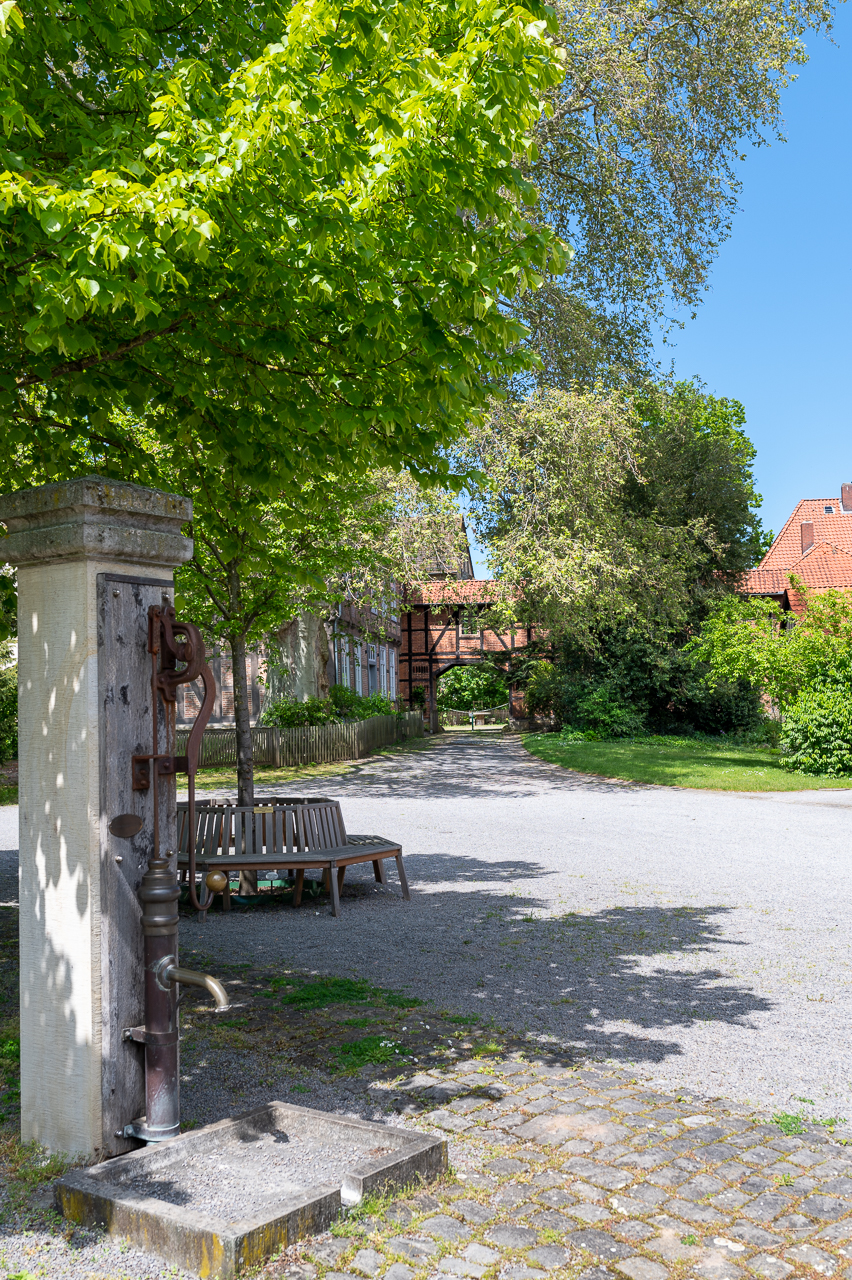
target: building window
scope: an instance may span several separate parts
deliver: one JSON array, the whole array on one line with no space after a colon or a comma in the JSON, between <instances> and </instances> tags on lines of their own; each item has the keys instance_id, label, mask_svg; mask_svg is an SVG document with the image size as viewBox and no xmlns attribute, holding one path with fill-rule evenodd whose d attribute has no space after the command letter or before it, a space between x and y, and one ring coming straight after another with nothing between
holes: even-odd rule
<instances>
[{"instance_id":1,"label":"building window","mask_svg":"<svg viewBox=\"0 0 852 1280\"><path fill-rule=\"evenodd\" d=\"M396 699L397 693L396 660L396 651L392 646L389 650L389 696Z\"/></svg>"},{"instance_id":2,"label":"building window","mask_svg":"<svg viewBox=\"0 0 852 1280\"><path fill-rule=\"evenodd\" d=\"M379 651L380 688L382 695L386 697L388 693L387 676L387 650L385 646L382 646Z\"/></svg>"}]
</instances>

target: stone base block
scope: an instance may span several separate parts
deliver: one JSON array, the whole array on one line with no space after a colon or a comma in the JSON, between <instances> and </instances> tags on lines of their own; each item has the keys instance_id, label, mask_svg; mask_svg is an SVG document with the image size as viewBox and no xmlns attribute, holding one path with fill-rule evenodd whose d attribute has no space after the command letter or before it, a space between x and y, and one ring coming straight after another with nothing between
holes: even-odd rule
<instances>
[{"instance_id":1,"label":"stone base block","mask_svg":"<svg viewBox=\"0 0 852 1280\"><path fill-rule=\"evenodd\" d=\"M248 1113L64 1176L56 1185L57 1204L66 1218L89 1227L99 1227L200 1276L228 1280L303 1237L324 1231L346 1206L357 1203L365 1193L390 1190L440 1176L447 1170L447 1145L444 1139L275 1102Z\"/></svg>"}]
</instances>

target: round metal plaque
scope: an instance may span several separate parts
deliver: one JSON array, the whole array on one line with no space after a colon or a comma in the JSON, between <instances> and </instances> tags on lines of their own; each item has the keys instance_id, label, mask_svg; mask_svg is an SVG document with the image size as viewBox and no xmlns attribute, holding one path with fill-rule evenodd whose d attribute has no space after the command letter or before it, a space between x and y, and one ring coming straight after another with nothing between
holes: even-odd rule
<instances>
[{"instance_id":1,"label":"round metal plaque","mask_svg":"<svg viewBox=\"0 0 852 1280\"><path fill-rule=\"evenodd\" d=\"M109 830L112 835L122 838L129 838L137 834L143 826L143 819L138 815L127 813L116 816L109 824Z\"/></svg>"}]
</instances>

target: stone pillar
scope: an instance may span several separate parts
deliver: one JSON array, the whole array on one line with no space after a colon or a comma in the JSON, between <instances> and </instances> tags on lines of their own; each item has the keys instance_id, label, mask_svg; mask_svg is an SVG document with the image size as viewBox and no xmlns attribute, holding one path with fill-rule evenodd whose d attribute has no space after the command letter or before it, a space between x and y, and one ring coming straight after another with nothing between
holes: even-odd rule
<instances>
[{"instance_id":1,"label":"stone pillar","mask_svg":"<svg viewBox=\"0 0 852 1280\"><path fill-rule=\"evenodd\" d=\"M147 653L148 604L173 600L172 568L190 558L193 544L180 531L192 514L187 498L92 476L0 497L0 517L9 533L0 543L0 559L18 566L18 605L22 1136L54 1150L100 1159L137 1146L114 1132L144 1111L144 1077L139 1047L121 1043L121 1029L142 1022L141 932L136 891L149 855L153 835L152 792L132 792L129 756L152 751L150 659ZM122 811L142 816L143 828L134 838L117 838L108 831L109 822ZM174 785L162 796L161 846L174 847ZM175 721L160 718L166 744Z\"/></svg>"}]
</instances>

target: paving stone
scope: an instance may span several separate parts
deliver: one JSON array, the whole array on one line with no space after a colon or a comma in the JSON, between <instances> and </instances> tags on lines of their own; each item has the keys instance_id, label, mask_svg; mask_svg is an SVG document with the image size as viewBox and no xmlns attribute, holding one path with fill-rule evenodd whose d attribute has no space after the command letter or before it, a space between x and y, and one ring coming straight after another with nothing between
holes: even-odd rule
<instances>
[{"instance_id":1,"label":"paving stone","mask_svg":"<svg viewBox=\"0 0 852 1280\"><path fill-rule=\"evenodd\" d=\"M683 1262L691 1263L700 1261L703 1255L701 1249L693 1245L688 1245L683 1242L682 1231L672 1228L664 1228L656 1239L648 1240L646 1247L651 1251L659 1254L664 1261L671 1264Z\"/></svg>"},{"instance_id":2,"label":"paving stone","mask_svg":"<svg viewBox=\"0 0 852 1280\"><path fill-rule=\"evenodd\" d=\"M623 1170L599 1166L596 1172L586 1174L587 1181L595 1185L610 1191L616 1191L628 1186L633 1182L633 1175L629 1174Z\"/></svg>"},{"instance_id":3,"label":"paving stone","mask_svg":"<svg viewBox=\"0 0 852 1280\"><path fill-rule=\"evenodd\" d=\"M743 1275L742 1269L733 1262L728 1254L727 1250L720 1249L702 1251L704 1255L702 1260L693 1265L694 1273L705 1280L734 1280Z\"/></svg>"},{"instance_id":4,"label":"paving stone","mask_svg":"<svg viewBox=\"0 0 852 1280\"><path fill-rule=\"evenodd\" d=\"M643 1242L657 1235L656 1229L641 1221L630 1220L628 1221L615 1223L612 1228L620 1238L628 1241Z\"/></svg>"},{"instance_id":5,"label":"paving stone","mask_svg":"<svg viewBox=\"0 0 852 1280\"><path fill-rule=\"evenodd\" d=\"M815 1152L805 1148L798 1151L794 1154L788 1157L789 1163L797 1165L803 1168L810 1168L826 1162L827 1157L827 1153L823 1152Z\"/></svg>"},{"instance_id":6,"label":"paving stone","mask_svg":"<svg viewBox=\"0 0 852 1280\"><path fill-rule=\"evenodd\" d=\"M808 1176L805 1175L794 1178L792 1182L787 1184L798 1194L806 1194L819 1188L820 1184L818 1180Z\"/></svg>"},{"instance_id":7,"label":"paving stone","mask_svg":"<svg viewBox=\"0 0 852 1280\"><path fill-rule=\"evenodd\" d=\"M524 1104L523 1110L528 1113L537 1114L547 1113L556 1110L559 1106L552 1097L548 1096Z\"/></svg>"},{"instance_id":8,"label":"paving stone","mask_svg":"<svg viewBox=\"0 0 852 1280\"><path fill-rule=\"evenodd\" d=\"M412 1198L412 1203L421 1212L431 1212L440 1209L440 1200L433 1195L423 1192Z\"/></svg>"},{"instance_id":9,"label":"paving stone","mask_svg":"<svg viewBox=\"0 0 852 1280\"><path fill-rule=\"evenodd\" d=\"M511 1225L501 1225L488 1231L485 1237L488 1241L501 1247L522 1249L531 1247L537 1243L537 1232L528 1228Z\"/></svg>"},{"instance_id":10,"label":"paving stone","mask_svg":"<svg viewBox=\"0 0 852 1280\"><path fill-rule=\"evenodd\" d=\"M670 1212L689 1222L705 1225L714 1225L725 1221L725 1216L709 1206L698 1205L691 1202L678 1199L673 1199L668 1202L667 1208Z\"/></svg>"},{"instance_id":11,"label":"paving stone","mask_svg":"<svg viewBox=\"0 0 852 1280\"><path fill-rule=\"evenodd\" d=\"M623 1259L632 1256L632 1251L628 1246L617 1241L606 1232L592 1228L588 1228L571 1233L566 1239L566 1243L585 1250L602 1260L610 1261Z\"/></svg>"},{"instance_id":12,"label":"paving stone","mask_svg":"<svg viewBox=\"0 0 852 1280\"><path fill-rule=\"evenodd\" d=\"M525 1185L520 1186L511 1184L498 1189L491 1198L492 1203L499 1206L513 1207L525 1202L531 1188Z\"/></svg>"},{"instance_id":13,"label":"paving stone","mask_svg":"<svg viewBox=\"0 0 852 1280\"><path fill-rule=\"evenodd\" d=\"M729 1182L736 1182L751 1173L751 1169L740 1161L736 1160L731 1160L717 1167L715 1171L716 1175L724 1179Z\"/></svg>"},{"instance_id":14,"label":"paving stone","mask_svg":"<svg viewBox=\"0 0 852 1280\"><path fill-rule=\"evenodd\" d=\"M603 1190L590 1184L583 1182L576 1182L571 1185L571 1193L579 1200L588 1203L604 1204L607 1199L607 1193Z\"/></svg>"},{"instance_id":15,"label":"paving stone","mask_svg":"<svg viewBox=\"0 0 852 1280\"><path fill-rule=\"evenodd\" d=\"M678 1190L679 1197L697 1202L702 1200L706 1197L724 1190L724 1183L711 1175L702 1174L689 1180L681 1185Z\"/></svg>"},{"instance_id":16,"label":"paving stone","mask_svg":"<svg viewBox=\"0 0 852 1280\"><path fill-rule=\"evenodd\" d=\"M487 1163L485 1167L496 1175L510 1175L527 1171L529 1167L528 1163L511 1157L499 1157Z\"/></svg>"},{"instance_id":17,"label":"paving stone","mask_svg":"<svg viewBox=\"0 0 852 1280\"><path fill-rule=\"evenodd\" d=\"M478 1225L491 1221L495 1216L495 1210L479 1203L468 1199L461 1199L453 1201L453 1209L459 1213L466 1222Z\"/></svg>"},{"instance_id":18,"label":"paving stone","mask_svg":"<svg viewBox=\"0 0 852 1280\"><path fill-rule=\"evenodd\" d=\"M540 1187L546 1189L561 1188L566 1185L566 1175L549 1171L536 1174L531 1180L531 1184L536 1187Z\"/></svg>"},{"instance_id":19,"label":"paving stone","mask_svg":"<svg viewBox=\"0 0 852 1280\"><path fill-rule=\"evenodd\" d=\"M832 1244L837 1244L852 1240L852 1217L845 1220L836 1222L819 1231L817 1238L821 1240L827 1241Z\"/></svg>"},{"instance_id":20,"label":"paving stone","mask_svg":"<svg viewBox=\"0 0 852 1280\"><path fill-rule=\"evenodd\" d=\"M353 1273L332 1271L327 1273L323 1280L350 1280L359 1280Z\"/></svg>"},{"instance_id":21,"label":"paving stone","mask_svg":"<svg viewBox=\"0 0 852 1280\"><path fill-rule=\"evenodd\" d=\"M567 1250L555 1245L538 1246L527 1253L527 1260L541 1267L546 1271L553 1270L565 1265L569 1256Z\"/></svg>"},{"instance_id":22,"label":"paving stone","mask_svg":"<svg viewBox=\"0 0 852 1280\"><path fill-rule=\"evenodd\" d=\"M706 1163L717 1163L734 1158L737 1153L734 1147L726 1143L715 1143L708 1145L702 1146L695 1154Z\"/></svg>"},{"instance_id":23,"label":"paving stone","mask_svg":"<svg viewBox=\"0 0 852 1280\"><path fill-rule=\"evenodd\" d=\"M757 1248L775 1248L781 1246L784 1242L782 1238L744 1219L740 1219L731 1227L726 1229L727 1234L736 1240Z\"/></svg>"},{"instance_id":24,"label":"paving stone","mask_svg":"<svg viewBox=\"0 0 852 1280\"><path fill-rule=\"evenodd\" d=\"M757 1197L743 1208L744 1215L759 1222L769 1222L790 1207L790 1202L788 1197L772 1192L765 1192Z\"/></svg>"},{"instance_id":25,"label":"paving stone","mask_svg":"<svg viewBox=\"0 0 852 1280\"><path fill-rule=\"evenodd\" d=\"M388 1243L387 1248L391 1251L418 1261L421 1259L433 1256L438 1252L438 1246L430 1241L422 1241L399 1237L394 1237Z\"/></svg>"},{"instance_id":26,"label":"paving stone","mask_svg":"<svg viewBox=\"0 0 852 1280\"><path fill-rule=\"evenodd\" d=\"M532 1201L526 1201L512 1210L511 1217L516 1220L526 1217L528 1214L539 1211L540 1207L538 1204Z\"/></svg>"},{"instance_id":27,"label":"paving stone","mask_svg":"<svg viewBox=\"0 0 852 1280\"><path fill-rule=\"evenodd\" d=\"M652 1185L648 1182L644 1182L630 1189L629 1195L651 1208L655 1208L665 1202L668 1198L667 1193L656 1186Z\"/></svg>"},{"instance_id":28,"label":"paving stone","mask_svg":"<svg viewBox=\"0 0 852 1280\"><path fill-rule=\"evenodd\" d=\"M575 1222L554 1210L540 1210L528 1220L529 1226L537 1230L543 1230L566 1231L574 1228Z\"/></svg>"},{"instance_id":29,"label":"paving stone","mask_svg":"<svg viewBox=\"0 0 852 1280\"><path fill-rule=\"evenodd\" d=\"M488 1268L481 1264L470 1263L458 1258L443 1258L439 1264L439 1271L445 1274L460 1276L473 1277L473 1280L481 1280Z\"/></svg>"},{"instance_id":30,"label":"paving stone","mask_svg":"<svg viewBox=\"0 0 852 1280\"><path fill-rule=\"evenodd\" d=\"M612 1273L602 1266L598 1266L588 1269L580 1273L578 1280L612 1280Z\"/></svg>"},{"instance_id":31,"label":"paving stone","mask_svg":"<svg viewBox=\"0 0 852 1280\"><path fill-rule=\"evenodd\" d=\"M610 1220L612 1216L609 1210L600 1205L592 1204L583 1204L569 1209L570 1214L580 1220L591 1223L596 1223Z\"/></svg>"},{"instance_id":32,"label":"paving stone","mask_svg":"<svg viewBox=\"0 0 852 1280\"><path fill-rule=\"evenodd\" d=\"M463 1097L453 1102L447 1109L452 1112L458 1114L466 1114L480 1110L485 1104L481 1098L468 1097Z\"/></svg>"},{"instance_id":33,"label":"paving stone","mask_svg":"<svg viewBox=\"0 0 852 1280\"><path fill-rule=\"evenodd\" d=\"M308 1255L326 1266L332 1267L340 1256L348 1250L351 1242L343 1239L334 1238L320 1242L314 1245L309 1245L307 1249Z\"/></svg>"},{"instance_id":34,"label":"paving stone","mask_svg":"<svg viewBox=\"0 0 852 1280\"><path fill-rule=\"evenodd\" d=\"M567 1204L574 1202L575 1197L564 1190L553 1188L544 1191L537 1196L540 1201L553 1208L559 1208Z\"/></svg>"},{"instance_id":35,"label":"paving stone","mask_svg":"<svg viewBox=\"0 0 852 1280\"><path fill-rule=\"evenodd\" d=\"M812 1268L822 1275L829 1276L833 1275L838 1265L837 1261L824 1251L810 1244L800 1244L787 1250L787 1257Z\"/></svg>"},{"instance_id":36,"label":"paving stone","mask_svg":"<svg viewBox=\"0 0 852 1280\"><path fill-rule=\"evenodd\" d=\"M750 1194L752 1197L770 1189L773 1185L770 1181L765 1178L752 1175L739 1183L740 1189Z\"/></svg>"},{"instance_id":37,"label":"paving stone","mask_svg":"<svg viewBox=\"0 0 852 1280\"><path fill-rule=\"evenodd\" d=\"M471 1233L469 1229L452 1216L440 1214L425 1220L418 1225L418 1230L424 1234L450 1242L468 1238Z\"/></svg>"},{"instance_id":38,"label":"paving stone","mask_svg":"<svg viewBox=\"0 0 852 1280\"><path fill-rule=\"evenodd\" d=\"M798 1213L794 1213L778 1217L772 1225L787 1232L792 1231L811 1231L816 1224L812 1220Z\"/></svg>"},{"instance_id":39,"label":"paving stone","mask_svg":"<svg viewBox=\"0 0 852 1280\"><path fill-rule=\"evenodd\" d=\"M822 1220L829 1221L836 1220L844 1216L849 1212L849 1208L842 1200L820 1194L815 1194L804 1199L799 1206L802 1212Z\"/></svg>"},{"instance_id":40,"label":"paving stone","mask_svg":"<svg viewBox=\"0 0 852 1280\"><path fill-rule=\"evenodd\" d=\"M767 1280L784 1280L793 1272L794 1268L780 1259L771 1255L762 1253L749 1258L749 1267Z\"/></svg>"},{"instance_id":41,"label":"paving stone","mask_svg":"<svg viewBox=\"0 0 852 1280\"><path fill-rule=\"evenodd\" d=\"M416 1215L415 1211L409 1206L404 1204L394 1203L388 1209L386 1215L390 1221L404 1227L409 1225Z\"/></svg>"},{"instance_id":42,"label":"paving stone","mask_svg":"<svg viewBox=\"0 0 852 1280\"><path fill-rule=\"evenodd\" d=\"M852 1197L852 1178L845 1176L840 1176L832 1179L823 1185L823 1191L840 1195L848 1198Z\"/></svg>"},{"instance_id":43,"label":"paving stone","mask_svg":"<svg viewBox=\"0 0 852 1280\"><path fill-rule=\"evenodd\" d=\"M412 1280L415 1273L414 1270L402 1263L396 1262L385 1272L383 1280ZM324 1280L331 1280L327 1276Z\"/></svg>"},{"instance_id":44,"label":"paving stone","mask_svg":"<svg viewBox=\"0 0 852 1280\"><path fill-rule=\"evenodd\" d=\"M429 1123L447 1131L463 1133L472 1127L472 1122L447 1110L438 1109L428 1114Z\"/></svg>"},{"instance_id":45,"label":"paving stone","mask_svg":"<svg viewBox=\"0 0 852 1280\"><path fill-rule=\"evenodd\" d=\"M731 1136L727 1128L714 1124L695 1129L691 1135L693 1140L701 1144L717 1142Z\"/></svg>"},{"instance_id":46,"label":"paving stone","mask_svg":"<svg viewBox=\"0 0 852 1280\"><path fill-rule=\"evenodd\" d=\"M510 1280L542 1280L546 1273L542 1269L530 1268L523 1264L514 1264L504 1269L500 1274Z\"/></svg>"},{"instance_id":47,"label":"paving stone","mask_svg":"<svg viewBox=\"0 0 852 1280\"><path fill-rule=\"evenodd\" d=\"M656 1150L649 1150L619 1157L617 1164L644 1170L653 1170L668 1163L671 1158L667 1152Z\"/></svg>"},{"instance_id":48,"label":"paving stone","mask_svg":"<svg viewBox=\"0 0 852 1280\"><path fill-rule=\"evenodd\" d=\"M776 1139L765 1144L778 1151L790 1153L801 1149L804 1145L802 1139L790 1136Z\"/></svg>"},{"instance_id":49,"label":"paving stone","mask_svg":"<svg viewBox=\"0 0 852 1280\"><path fill-rule=\"evenodd\" d=\"M462 1255L465 1260L469 1262L489 1266L499 1259L499 1252L477 1243L472 1243L465 1248Z\"/></svg>"},{"instance_id":50,"label":"paving stone","mask_svg":"<svg viewBox=\"0 0 852 1280\"><path fill-rule=\"evenodd\" d=\"M648 1259L636 1256L616 1263L618 1271L628 1276L633 1280L667 1280L668 1272L663 1266Z\"/></svg>"},{"instance_id":51,"label":"paving stone","mask_svg":"<svg viewBox=\"0 0 852 1280\"><path fill-rule=\"evenodd\" d=\"M642 1215L648 1212L649 1206L641 1201L632 1196L620 1194L610 1198L609 1202L611 1206L619 1212L628 1215Z\"/></svg>"},{"instance_id":52,"label":"paving stone","mask_svg":"<svg viewBox=\"0 0 852 1280\"><path fill-rule=\"evenodd\" d=\"M385 1260L383 1255L372 1249L361 1249L356 1254L350 1265L352 1269L371 1277L376 1275L383 1265Z\"/></svg>"},{"instance_id":53,"label":"paving stone","mask_svg":"<svg viewBox=\"0 0 852 1280\"><path fill-rule=\"evenodd\" d=\"M533 1141L543 1145L557 1145L575 1137L583 1137L601 1143L614 1143L629 1135L629 1130L610 1121L607 1112L592 1110L579 1115L550 1114L537 1117L520 1126L514 1132L521 1141Z\"/></svg>"},{"instance_id":54,"label":"paving stone","mask_svg":"<svg viewBox=\"0 0 852 1280\"><path fill-rule=\"evenodd\" d=\"M777 1161L777 1153L764 1146L757 1146L743 1153L740 1159L745 1163L751 1165L767 1166L773 1164Z\"/></svg>"},{"instance_id":55,"label":"paving stone","mask_svg":"<svg viewBox=\"0 0 852 1280\"><path fill-rule=\"evenodd\" d=\"M722 1211L727 1211L736 1210L740 1208L749 1201L752 1197L745 1192L732 1188L727 1188L726 1190L711 1198L709 1203Z\"/></svg>"},{"instance_id":56,"label":"paving stone","mask_svg":"<svg viewBox=\"0 0 852 1280\"><path fill-rule=\"evenodd\" d=\"M652 1170L647 1176L647 1181L659 1186L673 1187L677 1187L688 1180L689 1174L683 1171L673 1167L664 1168Z\"/></svg>"}]
</instances>

